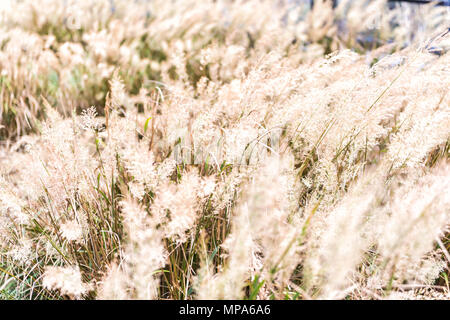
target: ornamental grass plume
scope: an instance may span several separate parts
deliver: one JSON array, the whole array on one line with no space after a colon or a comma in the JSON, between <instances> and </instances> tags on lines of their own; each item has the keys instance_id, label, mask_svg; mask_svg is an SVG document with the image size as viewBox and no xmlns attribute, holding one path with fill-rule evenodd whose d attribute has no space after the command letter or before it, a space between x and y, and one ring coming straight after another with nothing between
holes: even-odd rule
<instances>
[{"instance_id":1,"label":"ornamental grass plume","mask_svg":"<svg viewBox=\"0 0 450 320\"><path fill-rule=\"evenodd\" d=\"M75 267L64 267L50 266L45 269L42 282L44 287L50 289L55 289L59 290L62 295L66 295L72 298L81 298L88 291L88 287L82 282L82 277L79 268Z\"/></svg>"}]
</instances>

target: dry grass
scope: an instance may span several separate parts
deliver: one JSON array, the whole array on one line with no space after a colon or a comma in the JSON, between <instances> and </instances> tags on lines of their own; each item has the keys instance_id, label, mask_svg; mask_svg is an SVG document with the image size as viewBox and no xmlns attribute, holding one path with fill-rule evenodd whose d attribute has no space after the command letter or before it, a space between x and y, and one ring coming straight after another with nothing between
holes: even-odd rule
<instances>
[{"instance_id":1,"label":"dry grass","mask_svg":"<svg viewBox=\"0 0 450 320\"><path fill-rule=\"evenodd\" d=\"M449 299L450 143L450 24L448 8L428 6L388 9L385 1L344 1L334 10L328 1L317 1L313 11L304 4L293 5L287 1L124 1L93 1L1 1L0 18L0 299Z\"/></svg>"}]
</instances>

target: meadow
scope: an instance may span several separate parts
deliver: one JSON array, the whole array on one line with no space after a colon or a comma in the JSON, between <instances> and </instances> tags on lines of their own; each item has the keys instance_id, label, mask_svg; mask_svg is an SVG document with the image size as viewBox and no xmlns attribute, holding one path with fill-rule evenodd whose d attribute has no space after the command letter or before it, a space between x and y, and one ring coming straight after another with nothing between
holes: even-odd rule
<instances>
[{"instance_id":1,"label":"meadow","mask_svg":"<svg viewBox=\"0 0 450 320\"><path fill-rule=\"evenodd\" d=\"M450 6L389 4L387 0L359 1L341 0L334 9L329 0L316 0L312 9L308 1L220 0L82 0L0 0L0 299L450 299Z\"/></svg>"}]
</instances>

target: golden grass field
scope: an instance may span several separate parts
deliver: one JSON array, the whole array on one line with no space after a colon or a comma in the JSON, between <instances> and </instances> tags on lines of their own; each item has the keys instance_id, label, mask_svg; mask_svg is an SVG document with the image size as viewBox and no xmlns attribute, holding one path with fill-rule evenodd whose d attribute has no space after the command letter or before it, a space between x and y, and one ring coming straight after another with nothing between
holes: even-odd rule
<instances>
[{"instance_id":1,"label":"golden grass field","mask_svg":"<svg viewBox=\"0 0 450 320\"><path fill-rule=\"evenodd\" d=\"M449 299L450 227L450 6L399 4L390 9L386 0L362 1L341 0L335 9L328 0L316 1L313 10L306 1L220 0L147 1L105 0L5 0L0 2L0 299Z\"/></svg>"}]
</instances>

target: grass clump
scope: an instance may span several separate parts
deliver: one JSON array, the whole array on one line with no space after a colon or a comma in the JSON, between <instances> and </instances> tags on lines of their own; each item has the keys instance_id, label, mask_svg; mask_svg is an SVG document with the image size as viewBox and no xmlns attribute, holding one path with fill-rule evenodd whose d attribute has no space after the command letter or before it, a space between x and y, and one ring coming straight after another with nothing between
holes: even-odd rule
<instances>
[{"instance_id":1,"label":"grass clump","mask_svg":"<svg viewBox=\"0 0 450 320\"><path fill-rule=\"evenodd\" d=\"M386 1L358 2L342 1L333 9L330 1L316 1L316 7L268 1L147 1L23 1L1 6L0 69L0 299L448 299L450 185L449 158L450 96L448 15L445 7L426 6L414 8L420 29L402 24L405 7L389 10ZM10 12L24 12L20 18Z\"/></svg>"}]
</instances>

